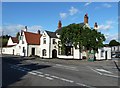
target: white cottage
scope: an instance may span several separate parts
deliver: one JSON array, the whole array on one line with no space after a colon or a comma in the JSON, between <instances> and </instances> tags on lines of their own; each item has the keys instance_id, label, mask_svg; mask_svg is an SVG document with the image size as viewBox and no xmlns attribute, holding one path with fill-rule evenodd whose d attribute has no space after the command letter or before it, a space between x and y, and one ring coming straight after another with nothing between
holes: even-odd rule
<instances>
[{"instance_id":1,"label":"white cottage","mask_svg":"<svg viewBox=\"0 0 120 88\"><path fill-rule=\"evenodd\" d=\"M38 33L27 32L27 28L25 25L25 29L21 30L19 37L19 39L18 39L14 37L10 37L8 41L7 47L3 48L2 51L3 54L11 54L23 56L30 56L35 55L40 56L40 39L41 35L39 30Z\"/></svg>"},{"instance_id":2,"label":"white cottage","mask_svg":"<svg viewBox=\"0 0 120 88\"><path fill-rule=\"evenodd\" d=\"M40 57L45 58L56 58L58 54L58 44L57 46L58 43L58 39L59 41L58 37L57 37L55 32L45 31L44 31L40 39L41 42L40 49L41 50Z\"/></svg>"},{"instance_id":3,"label":"white cottage","mask_svg":"<svg viewBox=\"0 0 120 88\"><path fill-rule=\"evenodd\" d=\"M16 47L19 42L17 38L15 37L10 37L8 40L7 46L2 48L2 54L11 54L16 55Z\"/></svg>"},{"instance_id":4,"label":"white cottage","mask_svg":"<svg viewBox=\"0 0 120 88\"><path fill-rule=\"evenodd\" d=\"M19 43L16 48L18 51L17 50L18 53L16 54L23 56L29 56L36 55L40 56L40 39L41 35L40 32L36 33L29 32L25 31L22 31L20 36L19 37Z\"/></svg>"}]
</instances>

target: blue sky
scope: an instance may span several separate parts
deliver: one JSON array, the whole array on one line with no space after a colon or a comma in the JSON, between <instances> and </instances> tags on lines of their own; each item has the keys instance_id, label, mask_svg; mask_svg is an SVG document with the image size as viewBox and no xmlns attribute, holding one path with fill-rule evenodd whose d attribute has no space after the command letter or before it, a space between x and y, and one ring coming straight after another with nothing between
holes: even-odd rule
<instances>
[{"instance_id":1,"label":"blue sky","mask_svg":"<svg viewBox=\"0 0 120 88\"><path fill-rule=\"evenodd\" d=\"M20 31L20 29L22 29L26 24L28 27L28 31L35 32L37 32L38 29L43 30L55 31L57 29L58 21L61 20L63 25L64 26L68 25L72 23L79 23L83 22L84 16L87 13L89 17L89 23L90 27L93 27L95 22L97 22L99 26L99 31L105 34L106 38L107 38L106 43L107 43L112 39L117 39L118 35L118 3L116 2L94 2L90 3L84 2L25 2L3 2L2 5L2 21L4 34L8 34L14 36L15 36L16 32Z\"/></svg>"}]
</instances>

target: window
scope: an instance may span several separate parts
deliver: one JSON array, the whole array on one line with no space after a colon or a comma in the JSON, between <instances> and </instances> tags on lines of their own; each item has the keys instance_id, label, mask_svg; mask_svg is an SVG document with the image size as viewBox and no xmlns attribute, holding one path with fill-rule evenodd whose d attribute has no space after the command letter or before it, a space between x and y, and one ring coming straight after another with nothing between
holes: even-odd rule
<instances>
[{"instance_id":1,"label":"window","mask_svg":"<svg viewBox=\"0 0 120 88\"><path fill-rule=\"evenodd\" d=\"M105 56L104 55L104 51L102 49L101 53L101 57Z\"/></svg>"},{"instance_id":2,"label":"window","mask_svg":"<svg viewBox=\"0 0 120 88\"><path fill-rule=\"evenodd\" d=\"M43 44L46 44L46 38L43 38Z\"/></svg>"},{"instance_id":3,"label":"window","mask_svg":"<svg viewBox=\"0 0 120 88\"><path fill-rule=\"evenodd\" d=\"M46 53L46 49L43 49L42 52L42 56L46 56L47 54Z\"/></svg>"},{"instance_id":4,"label":"window","mask_svg":"<svg viewBox=\"0 0 120 88\"><path fill-rule=\"evenodd\" d=\"M56 44L55 39L53 39L53 44Z\"/></svg>"},{"instance_id":5,"label":"window","mask_svg":"<svg viewBox=\"0 0 120 88\"><path fill-rule=\"evenodd\" d=\"M61 44L61 41L58 41L58 44Z\"/></svg>"},{"instance_id":6,"label":"window","mask_svg":"<svg viewBox=\"0 0 120 88\"><path fill-rule=\"evenodd\" d=\"M25 53L25 47L23 47L23 53Z\"/></svg>"}]
</instances>

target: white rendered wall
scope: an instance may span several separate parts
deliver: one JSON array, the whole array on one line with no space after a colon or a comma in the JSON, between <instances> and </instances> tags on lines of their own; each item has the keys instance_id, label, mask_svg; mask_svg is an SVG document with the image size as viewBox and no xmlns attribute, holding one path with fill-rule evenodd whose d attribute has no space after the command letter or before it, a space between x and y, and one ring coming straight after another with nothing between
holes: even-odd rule
<instances>
[{"instance_id":1,"label":"white rendered wall","mask_svg":"<svg viewBox=\"0 0 120 88\"><path fill-rule=\"evenodd\" d=\"M28 56L32 55L32 48L35 48L35 55L40 56L40 45L28 45Z\"/></svg>"},{"instance_id":2,"label":"white rendered wall","mask_svg":"<svg viewBox=\"0 0 120 88\"><path fill-rule=\"evenodd\" d=\"M40 57L46 58L50 58L49 54L50 50L49 46L50 48L50 38L44 30L44 34L46 35L42 35L40 39ZM46 50L47 55L46 56L42 56L42 51L43 49L47 49ZM43 38L46 38L46 44L43 44Z\"/></svg>"},{"instance_id":3,"label":"white rendered wall","mask_svg":"<svg viewBox=\"0 0 120 88\"><path fill-rule=\"evenodd\" d=\"M12 39L10 38L12 37L10 37L7 44L8 46L11 45L16 45L18 43L13 43Z\"/></svg>"}]
</instances>

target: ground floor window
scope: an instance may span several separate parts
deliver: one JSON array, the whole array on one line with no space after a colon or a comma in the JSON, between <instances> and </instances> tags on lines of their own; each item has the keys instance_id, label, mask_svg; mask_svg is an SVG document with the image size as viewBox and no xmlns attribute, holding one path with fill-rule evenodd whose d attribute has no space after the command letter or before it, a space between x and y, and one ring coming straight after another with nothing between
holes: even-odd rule
<instances>
[{"instance_id":1,"label":"ground floor window","mask_svg":"<svg viewBox=\"0 0 120 88\"><path fill-rule=\"evenodd\" d=\"M104 51L102 49L101 53L101 57L105 56L104 55Z\"/></svg>"},{"instance_id":2,"label":"ground floor window","mask_svg":"<svg viewBox=\"0 0 120 88\"><path fill-rule=\"evenodd\" d=\"M47 54L46 53L46 49L43 49L42 52L42 56L46 56Z\"/></svg>"},{"instance_id":3,"label":"ground floor window","mask_svg":"<svg viewBox=\"0 0 120 88\"><path fill-rule=\"evenodd\" d=\"M65 46L65 50L61 50L63 49L59 46L58 50L58 54L61 55L68 55L66 56L70 55L73 55L73 46Z\"/></svg>"}]
</instances>

